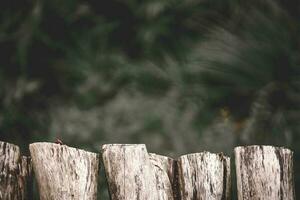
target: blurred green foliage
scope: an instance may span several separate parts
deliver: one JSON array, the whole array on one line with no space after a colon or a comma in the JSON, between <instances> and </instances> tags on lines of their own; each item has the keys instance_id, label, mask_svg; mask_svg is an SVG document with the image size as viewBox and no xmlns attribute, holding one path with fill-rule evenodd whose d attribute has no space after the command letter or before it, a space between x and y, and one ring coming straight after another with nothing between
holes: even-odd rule
<instances>
[{"instance_id":1,"label":"blurred green foliage","mask_svg":"<svg viewBox=\"0 0 300 200\"><path fill-rule=\"evenodd\" d=\"M152 150L175 154L191 151L203 150L200 146L209 150L231 152L233 146L247 144L267 144L288 146L295 151L295 170L299 172L300 166L299 106L300 98L300 36L300 2L296 0L255 0L250 2L237 0L203 0L125 1L113 0L107 1L85 0L46 1L42 0L2 0L0 18L0 139L20 145L26 153L28 143L40 140L52 140L56 137L60 137L69 144L95 150L103 142L132 142L152 144ZM296 183L300 185L300 176L296 173ZM224 147L217 148L216 142L224 143ZM215 134L224 136L226 140L219 139Z\"/></svg>"}]
</instances>

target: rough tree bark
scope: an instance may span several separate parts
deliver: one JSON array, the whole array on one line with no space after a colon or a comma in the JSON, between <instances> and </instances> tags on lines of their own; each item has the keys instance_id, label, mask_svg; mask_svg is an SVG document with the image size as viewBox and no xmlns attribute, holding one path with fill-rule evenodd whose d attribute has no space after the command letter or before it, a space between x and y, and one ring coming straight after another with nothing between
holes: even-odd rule
<instances>
[{"instance_id":1,"label":"rough tree bark","mask_svg":"<svg viewBox=\"0 0 300 200\"><path fill-rule=\"evenodd\" d=\"M240 147L236 147L234 151L235 153L236 174L237 178L238 198L240 200L244 199L259 200L257 199L272 200L290 200L295 199L293 177L293 152L288 149L280 147L262 146L253 145L255 146Z\"/></svg>"},{"instance_id":2,"label":"rough tree bark","mask_svg":"<svg viewBox=\"0 0 300 200\"><path fill-rule=\"evenodd\" d=\"M222 154L215 154L207 152L198 153L181 156L178 160L179 181L179 185L181 193L181 198L184 200L208 200L206 199L215 200L223 200L230 199L231 188L230 169L230 158L225 156Z\"/></svg>"},{"instance_id":3,"label":"rough tree bark","mask_svg":"<svg viewBox=\"0 0 300 200\"><path fill-rule=\"evenodd\" d=\"M38 185L40 197L41 200L59 200L57 199L66 200L95 200L97 197L97 182L98 176L99 158L97 154L59 144L47 143L34 143L30 145L30 151L33 163L33 167Z\"/></svg>"},{"instance_id":4,"label":"rough tree bark","mask_svg":"<svg viewBox=\"0 0 300 200\"><path fill-rule=\"evenodd\" d=\"M30 158L20 155L20 150L18 146L4 142L0 142L0 199L5 200L16 200L31 199L28 195L31 185L31 174L32 170L31 165Z\"/></svg>"},{"instance_id":5,"label":"rough tree bark","mask_svg":"<svg viewBox=\"0 0 300 200\"><path fill-rule=\"evenodd\" d=\"M146 146L142 144L138 145L114 144L110 144L106 145L103 145L102 150L103 161L105 169L111 197L112 200L154 200L163 199L169 200L173 199L172 188L170 177L172 177L172 160L166 157L160 156L153 154L149 155L146 149Z\"/></svg>"}]
</instances>

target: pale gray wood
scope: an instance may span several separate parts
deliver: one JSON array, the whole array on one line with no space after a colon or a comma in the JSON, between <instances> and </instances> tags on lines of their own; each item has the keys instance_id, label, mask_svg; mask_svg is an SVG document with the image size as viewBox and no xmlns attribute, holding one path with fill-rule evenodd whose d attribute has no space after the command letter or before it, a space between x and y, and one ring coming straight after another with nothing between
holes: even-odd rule
<instances>
[{"instance_id":1,"label":"pale gray wood","mask_svg":"<svg viewBox=\"0 0 300 200\"><path fill-rule=\"evenodd\" d=\"M238 196L238 200L257 200L261 199L268 200L291 200L295 199L294 183L293 182L293 152L287 148L268 146L261 146L253 145L255 146L237 147L235 149L235 158L237 182Z\"/></svg>"},{"instance_id":2,"label":"pale gray wood","mask_svg":"<svg viewBox=\"0 0 300 200\"><path fill-rule=\"evenodd\" d=\"M181 156L178 160L179 183L179 187L181 192L181 198L184 200L221 200L225 200L230 199L231 186L230 171L230 158L225 156L222 154L215 154L207 152L203 152L201 153L197 153Z\"/></svg>"},{"instance_id":3,"label":"pale gray wood","mask_svg":"<svg viewBox=\"0 0 300 200\"><path fill-rule=\"evenodd\" d=\"M95 200L97 197L97 185L99 162L99 158L97 154L59 144L49 143L34 143L30 145L30 151L33 163L33 167L38 185L40 197L41 200Z\"/></svg>"},{"instance_id":4,"label":"pale gray wood","mask_svg":"<svg viewBox=\"0 0 300 200\"><path fill-rule=\"evenodd\" d=\"M103 163L105 168L110 194L112 200L158 200L161 194L161 191L157 191L156 182L155 170L151 162L145 145L143 144L108 144L102 146L102 151ZM167 179L165 175L163 179ZM161 163L158 164L161 166Z\"/></svg>"},{"instance_id":5,"label":"pale gray wood","mask_svg":"<svg viewBox=\"0 0 300 200\"><path fill-rule=\"evenodd\" d=\"M175 161L171 158L165 156L159 155L153 153L149 153L149 155L150 161L154 169L156 181L156 187L158 194L158 199L161 200L172 200L174 199L173 194L173 189L177 189L172 186L175 177L174 170L174 166Z\"/></svg>"},{"instance_id":6,"label":"pale gray wood","mask_svg":"<svg viewBox=\"0 0 300 200\"><path fill-rule=\"evenodd\" d=\"M18 200L29 199L28 194L28 187L30 187L31 173L31 165L30 158L23 156L21 156L19 147L15 145L8 143L4 142L0 142L0 200Z\"/></svg>"}]
</instances>

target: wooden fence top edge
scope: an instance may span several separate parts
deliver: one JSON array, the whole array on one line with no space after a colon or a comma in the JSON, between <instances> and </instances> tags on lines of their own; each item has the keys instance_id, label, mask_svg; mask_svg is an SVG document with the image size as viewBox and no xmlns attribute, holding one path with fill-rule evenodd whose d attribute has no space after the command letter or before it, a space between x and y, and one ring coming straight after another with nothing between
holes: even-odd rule
<instances>
[{"instance_id":1,"label":"wooden fence top edge","mask_svg":"<svg viewBox=\"0 0 300 200\"><path fill-rule=\"evenodd\" d=\"M186 154L179 156L178 159L184 158L188 156L195 156L193 155L198 156L196 155L201 156L206 154L213 155L214 155L218 156L222 158L229 159L230 161L230 156L225 155L223 152L217 153L215 153L207 151L201 151L203 152L198 152Z\"/></svg>"},{"instance_id":2,"label":"wooden fence top edge","mask_svg":"<svg viewBox=\"0 0 300 200\"><path fill-rule=\"evenodd\" d=\"M247 145L243 146L237 146L234 148L234 152L235 151L242 149L250 149L263 148L272 149L276 148L275 149L283 151L287 151L288 153L292 153L294 152L290 149L286 147L281 146L265 145Z\"/></svg>"},{"instance_id":3,"label":"wooden fence top edge","mask_svg":"<svg viewBox=\"0 0 300 200\"><path fill-rule=\"evenodd\" d=\"M234 152L238 151L242 149L254 149L259 148L270 149L274 149L279 150L285 152L283 153L293 154L293 150L289 148L283 146L263 145L246 145L242 146L238 146L234 147ZM60 144L49 142L36 142L29 144L29 148L33 145L49 145L55 147L64 147L66 148L84 152L98 155L100 153L98 152L93 152L78 148L69 146L65 144ZM229 158L230 160L230 157L221 152L220 153L216 153L207 151L203 151L199 152L196 152L192 153L184 154L175 158L168 156L150 152L148 153L153 155L165 157L173 160L182 158L183 157L195 154L196 155L201 155L205 153L217 155L221 155L225 158ZM138 146L143 147L147 149L145 144L130 144L115 143L111 144L104 144L100 147L100 151L106 150L105 149L105 148L110 147L131 147ZM16 148L20 150L19 146L15 144L3 141L0 141L0 143L8 145L11 147Z\"/></svg>"},{"instance_id":4,"label":"wooden fence top edge","mask_svg":"<svg viewBox=\"0 0 300 200\"><path fill-rule=\"evenodd\" d=\"M145 144L140 143L138 144L134 143L130 144L126 143L128 144L119 143L115 143L109 144L111 143L105 143L107 144L102 144L102 146L138 146L142 145L145 146Z\"/></svg>"},{"instance_id":5,"label":"wooden fence top edge","mask_svg":"<svg viewBox=\"0 0 300 200\"><path fill-rule=\"evenodd\" d=\"M19 146L15 144L3 141L0 141L0 143L2 143L8 145L12 147L20 149L19 148Z\"/></svg>"},{"instance_id":6,"label":"wooden fence top edge","mask_svg":"<svg viewBox=\"0 0 300 200\"><path fill-rule=\"evenodd\" d=\"M114 144L103 144L100 148L101 152L105 151L107 148L112 147L122 148L123 147L138 147L147 149L145 144L122 144L116 143Z\"/></svg>"},{"instance_id":7,"label":"wooden fence top edge","mask_svg":"<svg viewBox=\"0 0 300 200\"><path fill-rule=\"evenodd\" d=\"M37 142L29 144L29 149L40 146L47 147L60 148L64 148L70 151L77 151L83 153L92 155L97 156L98 156L98 153L89 151L82 149L74 147L69 146L64 144L58 144L50 142Z\"/></svg>"},{"instance_id":8,"label":"wooden fence top edge","mask_svg":"<svg viewBox=\"0 0 300 200\"><path fill-rule=\"evenodd\" d=\"M152 155L158 157L165 158L171 160L175 160L175 159L169 156L159 154L150 152L147 154Z\"/></svg>"}]
</instances>

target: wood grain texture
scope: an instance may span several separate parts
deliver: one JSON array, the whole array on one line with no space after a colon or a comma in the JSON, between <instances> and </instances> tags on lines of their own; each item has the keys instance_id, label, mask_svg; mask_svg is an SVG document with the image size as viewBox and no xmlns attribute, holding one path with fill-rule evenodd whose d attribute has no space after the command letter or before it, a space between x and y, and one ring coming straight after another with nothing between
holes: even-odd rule
<instances>
[{"instance_id":1,"label":"wood grain texture","mask_svg":"<svg viewBox=\"0 0 300 200\"><path fill-rule=\"evenodd\" d=\"M97 199L97 185L99 162L99 157L97 154L59 144L47 143L34 143L30 145L30 151L33 163L33 167L38 185L40 197L41 200L93 200Z\"/></svg>"},{"instance_id":2,"label":"wood grain texture","mask_svg":"<svg viewBox=\"0 0 300 200\"><path fill-rule=\"evenodd\" d=\"M222 154L215 154L207 152L200 153L196 153L182 156L178 159L179 185L181 193L181 198L184 200L225 200L230 199L231 186L230 171L230 158L225 156Z\"/></svg>"},{"instance_id":3,"label":"wood grain texture","mask_svg":"<svg viewBox=\"0 0 300 200\"><path fill-rule=\"evenodd\" d=\"M236 174L237 178L238 196L238 200L249 200L247 199L256 200L260 199L269 200L290 200L295 199L294 193L293 172L293 152L290 150L285 148L268 146L261 146L253 145L255 146L240 147L236 147L234 151L235 153Z\"/></svg>"},{"instance_id":4,"label":"wood grain texture","mask_svg":"<svg viewBox=\"0 0 300 200\"><path fill-rule=\"evenodd\" d=\"M167 198L168 194L164 193L164 189L158 191L156 185L157 181L156 179L154 166L150 160L145 144L108 144L102 146L102 155L108 183L109 187L110 195L112 200L158 200L161 195ZM158 181L163 187L170 188L170 184L161 184L161 181L168 179L165 173L163 173L163 177ZM163 169L163 164L159 161L152 161L158 163L157 165Z\"/></svg>"},{"instance_id":5,"label":"wood grain texture","mask_svg":"<svg viewBox=\"0 0 300 200\"><path fill-rule=\"evenodd\" d=\"M21 156L19 147L15 145L3 142L0 142L0 200L16 200L31 199L27 196L31 186L31 174L32 170L31 165L30 158L23 156Z\"/></svg>"},{"instance_id":6,"label":"wood grain texture","mask_svg":"<svg viewBox=\"0 0 300 200\"><path fill-rule=\"evenodd\" d=\"M158 199L161 200L172 200L174 199L173 194L174 194L173 189L177 190L176 189L176 188L173 184L175 176L174 171L174 166L175 161L171 158L165 156L159 155L153 153L149 153L149 157L155 173L156 183L156 189L158 193Z\"/></svg>"}]
</instances>

